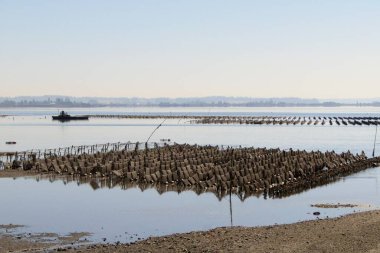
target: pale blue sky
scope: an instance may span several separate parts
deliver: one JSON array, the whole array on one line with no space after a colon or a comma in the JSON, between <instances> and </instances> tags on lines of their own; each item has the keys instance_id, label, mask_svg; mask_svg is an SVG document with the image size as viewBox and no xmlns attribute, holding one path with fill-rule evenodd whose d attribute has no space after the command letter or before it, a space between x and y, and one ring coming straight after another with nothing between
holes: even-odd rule
<instances>
[{"instance_id":1,"label":"pale blue sky","mask_svg":"<svg viewBox=\"0 0 380 253\"><path fill-rule=\"evenodd\" d=\"M0 0L0 96L57 94L62 95L97 96L182 97L220 95L232 96L277 97L289 96L327 98L355 98L376 97L380 96L380 0L327 0L323 1L299 0L226 1L218 0L137 0L133 1L91 0L8 0Z\"/></svg>"}]
</instances>

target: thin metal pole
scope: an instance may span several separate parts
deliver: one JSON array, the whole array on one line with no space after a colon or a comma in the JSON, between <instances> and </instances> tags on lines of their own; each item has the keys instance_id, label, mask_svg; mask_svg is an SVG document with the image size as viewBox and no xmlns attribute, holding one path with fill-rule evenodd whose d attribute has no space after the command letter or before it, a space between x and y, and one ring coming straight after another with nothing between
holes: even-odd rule
<instances>
[{"instance_id":1,"label":"thin metal pole","mask_svg":"<svg viewBox=\"0 0 380 253\"><path fill-rule=\"evenodd\" d=\"M150 139L155 132L155 131L159 129L166 120L165 118L163 122L162 120L162 123L159 124L150 135L146 142L147 143L148 143Z\"/></svg>"},{"instance_id":2,"label":"thin metal pole","mask_svg":"<svg viewBox=\"0 0 380 253\"><path fill-rule=\"evenodd\" d=\"M377 126L378 126L376 123L376 129L374 143L373 152L372 156L373 155L374 158L375 156L375 152L377 137Z\"/></svg>"},{"instance_id":3,"label":"thin metal pole","mask_svg":"<svg viewBox=\"0 0 380 253\"><path fill-rule=\"evenodd\" d=\"M233 183L231 167L229 167L230 184L229 189L229 197L230 213L230 225L232 228L233 224L233 219L232 202L232 183Z\"/></svg>"}]
</instances>

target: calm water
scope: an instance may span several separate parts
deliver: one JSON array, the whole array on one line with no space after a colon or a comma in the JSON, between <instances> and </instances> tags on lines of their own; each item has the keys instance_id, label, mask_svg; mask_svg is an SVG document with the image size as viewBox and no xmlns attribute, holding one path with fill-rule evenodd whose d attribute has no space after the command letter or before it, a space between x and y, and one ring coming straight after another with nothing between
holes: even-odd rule
<instances>
[{"instance_id":1,"label":"calm water","mask_svg":"<svg viewBox=\"0 0 380 253\"><path fill-rule=\"evenodd\" d=\"M123 190L119 187L94 189L88 184L65 183L61 179L53 182L32 178L8 179L0 179L0 224L23 224L28 226L24 231L65 233L83 231L94 233L92 239L98 241L105 237L110 241L131 241L149 236L208 229L231 224L230 201L228 196L219 201L211 192L199 195L191 191L179 193L171 192L160 194L154 188L142 191L138 188ZM174 142L220 145L240 145L244 146L292 148L311 150L334 150L338 152L349 150L356 152L365 151L368 155L372 154L375 126L272 126L238 125L192 125L183 120L167 120L164 124L153 136L151 141L169 138ZM104 119L90 119L89 121L60 123L51 120L51 115L56 114L58 109L0 109L0 115L12 115L0 118L0 151L18 151L62 147L74 145L99 144L111 142L144 141L162 120ZM338 182L283 199L265 199L261 197L250 197L243 202L236 196L231 196L233 225L251 226L284 223L317 218L311 214L316 210L321 211L321 217L336 216L367 208L341 209L321 209L309 207L313 203L350 203L368 205L374 208L380 207L379 183L380 171L377 167L343 179ZM380 108L365 107L351 108L127 108L68 109L70 114L146 114L201 115L254 115L335 116L380 116ZM17 145L6 145L5 141L16 141Z\"/></svg>"},{"instance_id":2,"label":"calm water","mask_svg":"<svg viewBox=\"0 0 380 253\"><path fill-rule=\"evenodd\" d=\"M119 187L94 189L88 184L66 183L59 181L38 180L31 178L26 179L22 178L17 179L3 178L0 182L0 197L1 201L0 216L0 224L23 224L29 226L22 231L29 232L53 232L64 234L75 231L86 231L94 233L90 240L99 241L106 237L108 241L117 241L126 242L154 235L161 235L198 230L205 230L217 227L231 225L230 200L228 195L220 201L213 193L206 193L199 195L191 191L179 193L175 192L168 192L160 194L154 189L141 190L137 187L123 190ZM250 197L243 202L236 196L231 197L233 225L242 226L250 226L269 225L296 222L302 220L317 219L312 213L317 210L321 212L320 218L334 217L353 212L367 210L380 207L380 168L375 168L345 178L337 182L282 199L265 199L261 197ZM317 203L351 203L363 205L359 208L320 209L309 206Z\"/></svg>"},{"instance_id":3,"label":"calm water","mask_svg":"<svg viewBox=\"0 0 380 253\"><path fill-rule=\"evenodd\" d=\"M228 125L192 125L183 120L167 120L164 124L152 137L151 141L159 142L160 140L169 138L178 143L225 145L236 145L262 147L279 147L284 149L293 148L311 150L335 150L339 152L349 150L359 152L363 150L368 154L372 154L375 131L375 126L313 126L294 126ZM88 121L74 121L63 123L51 120L51 115L57 113L58 109L0 109L0 115L15 115L0 118L0 151L22 151L32 149L39 149L63 147L74 145L95 144L101 144L111 142L146 141L150 134L162 120L110 119L98 119L92 118ZM380 116L380 108L372 107L364 107L340 108L131 108L69 109L71 114L159 114L228 115L302 115L311 116L315 115L324 116ZM16 141L17 145L6 145L5 141Z\"/></svg>"}]
</instances>

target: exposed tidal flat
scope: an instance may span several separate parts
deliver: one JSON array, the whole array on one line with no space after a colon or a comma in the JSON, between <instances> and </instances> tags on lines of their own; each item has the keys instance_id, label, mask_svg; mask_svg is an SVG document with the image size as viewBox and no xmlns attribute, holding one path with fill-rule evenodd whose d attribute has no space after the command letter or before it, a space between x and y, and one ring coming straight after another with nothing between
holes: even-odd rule
<instances>
[{"instance_id":1,"label":"exposed tidal flat","mask_svg":"<svg viewBox=\"0 0 380 253\"><path fill-rule=\"evenodd\" d=\"M337 217L355 212L377 209L380 205L378 187L379 172L376 166L348 176L335 178L334 182L286 197L276 198L260 194L243 197L238 194L221 195L205 191L200 192L187 188L182 189L146 184L93 175L57 175L41 175L40 170L31 177L12 178L19 171L13 171L5 178L0 179L2 207L0 211L0 224L21 224L20 233L40 233L49 232L65 235L75 232L89 232L88 240L97 243L129 243L152 236L159 236L231 226L261 226L292 223L301 221ZM159 143L161 139L169 139L173 142L203 145L220 145L235 147L278 148L282 151L298 150L308 152L334 152L338 154L349 151L355 156L363 151L371 158L374 145L375 126L301 125L205 125L193 124L177 119L169 119L155 132L150 141ZM163 119L115 119L93 118L85 122L53 122L50 116L58 110L44 111L37 109L23 111L11 109L0 113L8 116L0 118L0 150L5 152L100 144L111 142L144 142ZM97 111L74 108L72 114L118 114L127 113L144 114L149 113L203 115L287 116L376 117L379 113L373 108L314 108L310 111L300 108L261 108L257 110L250 108L177 108L172 111L166 108L108 109ZM155 245L147 248L153 251L168 250L176 251L182 247L194 252L205 250L215 251L219 250L206 245L206 237L223 239L227 244L223 248L238 251L253 250L247 246L260 247L249 243L256 239L259 244L273 245L277 249L274 242L264 241L282 237L276 229L294 229L289 225L281 228L268 228L269 234L261 237L252 232L240 228L222 229L176 236L168 240L171 244L165 245L164 238L145 241L134 246L121 245L120 250L125 246L131 251L143 250L142 245ZM325 226L322 220L309 223L301 223L293 226ZM376 221L378 213L363 214L368 223L372 217ZM323 204L338 205L333 209L320 208ZM17 141L16 145L4 145L7 140ZM244 234L245 241L237 240L238 234ZM340 219L326 221L334 224L340 224ZM336 233L349 234L340 230L338 225ZM103 251L112 250L112 246L106 246ZM187 237L195 244L185 243ZM300 239L304 246L308 243ZM312 244L318 249L318 244ZM314 240L310 237L309 243Z\"/></svg>"}]
</instances>

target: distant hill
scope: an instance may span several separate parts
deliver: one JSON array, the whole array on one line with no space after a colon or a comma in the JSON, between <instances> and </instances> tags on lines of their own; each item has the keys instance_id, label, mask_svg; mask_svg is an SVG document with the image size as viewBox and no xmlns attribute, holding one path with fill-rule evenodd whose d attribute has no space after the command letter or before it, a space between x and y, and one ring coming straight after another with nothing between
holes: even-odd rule
<instances>
[{"instance_id":1,"label":"distant hill","mask_svg":"<svg viewBox=\"0 0 380 253\"><path fill-rule=\"evenodd\" d=\"M167 98L163 97L159 98L118 97L114 98L106 97L78 97L51 95L43 96L30 96L8 97L0 97L0 107L93 107L116 106L124 106L128 107L135 106L148 106L171 107L175 106L190 107L203 107L207 106L218 107L230 107L234 106L251 107L272 107L307 106L324 106L328 107L335 106L361 106L365 105L376 106L380 106L380 98L366 99L306 99L293 97L277 98L263 98L241 97L225 97L221 96L199 97L177 98Z\"/></svg>"}]
</instances>

